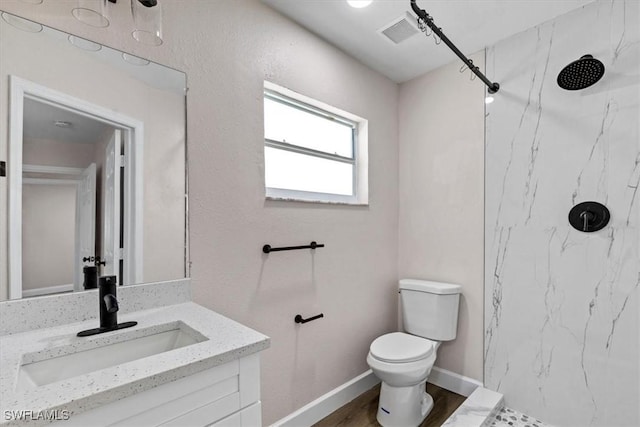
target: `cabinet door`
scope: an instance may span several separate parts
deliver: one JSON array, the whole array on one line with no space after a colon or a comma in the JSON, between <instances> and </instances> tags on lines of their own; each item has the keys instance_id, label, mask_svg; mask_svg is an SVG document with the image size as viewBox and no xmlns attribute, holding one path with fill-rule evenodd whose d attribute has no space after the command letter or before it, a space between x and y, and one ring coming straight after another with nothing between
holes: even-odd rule
<instances>
[{"instance_id":1,"label":"cabinet door","mask_svg":"<svg viewBox=\"0 0 640 427\"><path fill-rule=\"evenodd\" d=\"M238 360L227 363L150 389L133 395L72 416L69 420L59 422L59 427L81 427L115 425L129 426L134 425L138 427L159 425L226 396L239 393L239 386L240 364ZM240 409L239 403L236 408L209 419L209 424ZM137 424L132 424L135 419Z\"/></svg>"},{"instance_id":2,"label":"cabinet door","mask_svg":"<svg viewBox=\"0 0 640 427\"><path fill-rule=\"evenodd\" d=\"M240 396L237 377L232 377L225 380L181 397L149 410L115 423L113 426L124 427L134 426L138 427L149 426L165 426L169 427L204 426L214 421L222 418L240 409Z\"/></svg>"},{"instance_id":3,"label":"cabinet door","mask_svg":"<svg viewBox=\"0 0 640 427\"><path fill-rule=\"evenodd\" d=\"M230 395L185 414L168 422L161 424L162 427L186 427L190 426L197 427L203 427L211 424L212 421L218 420L239 409L240 405L240 397L238 392ZM138 425L134 423L128 425ZM236 427L240 425L236 423Z\"/></svg>"},{"instance_id":4,"label":"cabinet door","mask_svg":"<svg viewBox=\"0 0 640 427\"><path fill-rule=\"evenodd\" d=\"M72 416L70 420L52 423L60 427L118 426L127 427L134 425L138 427L155 426L177 426L181 427L194 426L200 427L212 425L235 427L241 426L254 427L261 426L260 379L259 354L253 354L242 358L150 389Z\"/></svg>"},{"instance_id":5,"label":"cabinet door","mask_svg":"<svg viewBox=\"0 0 640 427\"><path fill-rule=\"evenodd\" d=\"M211 424L207 427L254 427L262 425L261 418L261 402L256 402L248 407L225 418L213 424Z\"/></svg>"}]
</instances>

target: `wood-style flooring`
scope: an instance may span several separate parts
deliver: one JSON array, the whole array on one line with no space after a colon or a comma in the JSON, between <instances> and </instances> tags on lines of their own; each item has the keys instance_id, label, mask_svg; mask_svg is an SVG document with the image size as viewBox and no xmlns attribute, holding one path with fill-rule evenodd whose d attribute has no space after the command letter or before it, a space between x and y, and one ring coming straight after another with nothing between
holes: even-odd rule
<instances>
[{"instance_id":1,"label":"wood-style flooring","mask_svg":"<svg viewBox=\"0 0 640 427\"><path fill-rule=\"evenodd\" d=\"M314 425L313 427L377 427L381 425L376 420L376 415L378 407L378 401L380 385L377 385L352 401L334 412ZM420 427L440 427L446 420L462 403L466 398L462 396L428 383L427 386L427 392L434 398L434 407Z\"/></svg>"}]
</instances>

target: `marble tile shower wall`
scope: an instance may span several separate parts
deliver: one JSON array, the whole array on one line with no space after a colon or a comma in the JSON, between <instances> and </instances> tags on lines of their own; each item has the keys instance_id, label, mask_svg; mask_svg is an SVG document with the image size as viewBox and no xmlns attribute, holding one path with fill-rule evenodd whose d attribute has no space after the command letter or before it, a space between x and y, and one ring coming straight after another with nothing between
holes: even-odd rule
<instances>
[{"instance_id":1,"label":"marble tile shower wall","mask_svg":"<svg viewBox=\"0 0 640 427\"><path fill-rule=\"evenodd\" d=\"M640 319L640 140L639 136L640 66L640 3L636 0L598 1L499 43L487 50L487 74L502 85L494 103L487 106L486 122L485 305L485 386L504 394L506 405L549 423L566 426L640 426L640 371L639 333ZM555 80L562 67L588 53L604 62L606 73L597 84L579 92L560 89ZM567 220L568 212L577 203L591 200L607 205L612 215L609 225L599 232L585 233L572 229Z\"/></svg>"}]
</instances>

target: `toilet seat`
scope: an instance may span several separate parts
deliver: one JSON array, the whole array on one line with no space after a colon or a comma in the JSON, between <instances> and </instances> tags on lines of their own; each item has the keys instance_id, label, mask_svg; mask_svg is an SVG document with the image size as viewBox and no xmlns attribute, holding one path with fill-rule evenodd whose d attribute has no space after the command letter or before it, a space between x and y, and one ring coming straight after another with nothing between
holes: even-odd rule
<instances>
[{"instance_id":1,"label":"toilet seat","mask_svg":"<svg viewBox=\"0 0 640 427\"><path fill-rule=\"evenodd\" d=\"M375 359L389 363L405 363L417 361L427 358L434 352L434 342L427 339L400 332L395 332L380 336L372 342L370 349L370 353Z\"/></svg>"}]
</instances>

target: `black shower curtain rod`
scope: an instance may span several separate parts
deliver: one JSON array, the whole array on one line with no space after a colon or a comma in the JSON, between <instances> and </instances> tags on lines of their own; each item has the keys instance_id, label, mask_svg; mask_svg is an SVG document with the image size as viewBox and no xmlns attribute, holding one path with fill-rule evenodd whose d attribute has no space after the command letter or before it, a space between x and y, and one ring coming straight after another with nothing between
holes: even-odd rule
<instances>
[{"instance_id":1,"label":"black shower curtain rod","mask_svg":"<svg viewBox=\"0 0 640 427\"><path fill-rule=\"evenodd\" d=\"M457 48L435 24L432 17L424 10L420 9L417 5L415 0L411 0L411 7L415 14L453 51L465 64L468 68L486 84L488 88L488 92L492 94L497 92L501 86L496 82L492 82L480 71L478 67L474 65L472 61L470 60Z\"/></svg>"}]
</instances>

